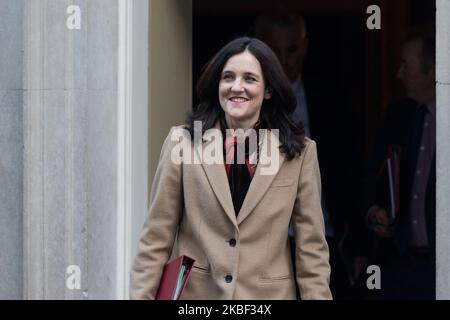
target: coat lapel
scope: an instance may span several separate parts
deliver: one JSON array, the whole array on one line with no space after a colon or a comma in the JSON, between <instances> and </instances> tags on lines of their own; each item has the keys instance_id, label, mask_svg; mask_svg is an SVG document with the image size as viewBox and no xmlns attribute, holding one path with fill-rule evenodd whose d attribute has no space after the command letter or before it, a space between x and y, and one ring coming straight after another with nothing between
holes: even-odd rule
<instances>
[{"instance_id":1,"label":"coat lapel","mask_svg":"<svg viewBox=\"0 0 450 320\"><path fill-rule=\"evenodd\" d=\"M237 220L238 226L249 215L259 202L269 187L276 176L284 161L285 157L279 150L279 139L270 130L265 130L265 133L260 155L260 161L258 164L257 169L251 183L238 216ZM273 166L274 170L268 170L269 166L267 161L272 161L271 165ZM268 150L275 153L274 156L270 157L269 156Z\"/></svg>"},{"instance_id":2,"label":"coat lapel","mask_svg":"<svg viewBox=\"0 0 450 320\"><path fill-rule=\"evenodd\" d=\"M237 229L237 222L232 201L228 179L223 161L223 144L221 139L220 146L216 152L218 152L217 159L222 159L222 161L218 163L210 164L205 163L205 161L201 161L202 166L206 174L212 189L224 210ZM213 135L211 131L206 131L203 137L202 147L204 152L206 147L213 142ZM198 156L202 153L201 149L198 145L195 149ZM220 132L220 126L218 122L214 129L218 129Z\"/></svg>"},{"instance_id":3,"label":"coat lapel","mask_svg":"<svg viewBox=\"0 0 450 320\"><path fill-rule=\"evenodd\" d=\"M275 178L285 159L284 155L279 150L279 139L270 130L264 130L263 141L260 156L260 160L237 219L234 209L229 184L228 179L223 161L223 145L221 140L221 147L216 150L218 152L217 159L222 159L221 163L208 164L201 160L202 166L206 174L212 189L224 210L237 229L239 224L249 215L259 202ZM206 147L213 142L212 133L207 131L203 137L202 147L204 152ZM199 146L195 146L195 151L199 156L202 151ZM220 129L219 123L217 123L215 129ZM273 151L276 157L269 157ZM269 166L274 170L268 170Z\"/></svg>"}]
</instances>

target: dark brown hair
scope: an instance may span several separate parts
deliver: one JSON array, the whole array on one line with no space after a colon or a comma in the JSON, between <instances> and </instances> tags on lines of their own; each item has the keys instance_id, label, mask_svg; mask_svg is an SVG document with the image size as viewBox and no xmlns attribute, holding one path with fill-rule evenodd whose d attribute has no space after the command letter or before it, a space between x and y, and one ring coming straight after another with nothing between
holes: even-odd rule
<instances>
[{"instance_id":1,"label":"dark brown hair","mask_svg":"<svg viewBox=\"0 0 450 320\"><path fill-rule=\"evenodd\" d=\"M261 128L279 129L280 151L286 154L286 158L289 160L300 154L304 146L304 129L302 123L295 124L292 115L296 106L296 99L290 82L276 56L270 48L263 42L255 38L243 37L234 40L225 45L205 66L197 83L196 89L199 101L198 105L194 109L187 117L186 124L192 137L194 136L194 121L202 121L202 135L207 130L214 127L217 121L225 116L219 102L218 89L221 74L226 63L231 57L247 50L259 61L262 71L266 86L272 93L271 98L263 101L260 114Z\"/></svg>"}]
</instances>

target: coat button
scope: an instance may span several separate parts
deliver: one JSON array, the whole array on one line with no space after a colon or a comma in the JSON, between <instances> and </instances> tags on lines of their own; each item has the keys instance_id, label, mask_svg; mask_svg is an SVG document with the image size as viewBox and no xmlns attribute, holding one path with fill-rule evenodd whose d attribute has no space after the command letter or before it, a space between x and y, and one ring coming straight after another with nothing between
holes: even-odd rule
<instances>
[{"instance_id":1,"label":"coat button","mask_svg":"<svg viewBox=\"0 0 450 320\"><path fill-rule=\"evenodd\" d=\"M229 240L229 244L231 247L235 247L236 245L236 239L233 238Z\"/></svg>"},{"instance_id":2,"label":"coat button","mask_svg":"<svg viewBox=\"0 0 450 320\"><path fill-rule=\"evenodd\" d=\"M230 275L226 275L225 277L225 281L228 283L231 283L233 279L234 278Z\"/></svg>"}]
</instances>

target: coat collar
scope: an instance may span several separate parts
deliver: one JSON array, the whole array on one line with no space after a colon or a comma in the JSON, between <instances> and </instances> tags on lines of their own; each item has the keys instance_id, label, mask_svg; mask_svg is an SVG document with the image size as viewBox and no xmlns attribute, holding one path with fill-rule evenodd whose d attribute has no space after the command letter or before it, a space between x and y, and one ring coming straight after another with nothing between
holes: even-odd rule
<instances>
[{"instance_id":1,"label":"coat collar","mask_svg":"<svg viewBox=\"0 0 450 320\"><path fill-rule=\"evenodd\" d=\"M223 160L221 163L208 164L201 160L202 166L206 174L212 189L221 205L229 218L237 229L240 223L247 218L262 198L276 176L284 161L285 157L279 150L280 143L278 138L271 130L264 130L264 134L261 148L260 160L243 203L237 219L235 214L228 180ZM210 130L203 135L203 143L196 146L195 148L198 155L205 152L205 148L214 141L213 135ZM215 150L218 154L216 159L223 159L223 148L221 147ZM220 124L217 122L214 128L220 130ZM274 153L274 157L269 157L271 151ZM219 146L223 146L222 139ZM220 134L221 139L223 134Z\"/></svg>"}]
</instances>

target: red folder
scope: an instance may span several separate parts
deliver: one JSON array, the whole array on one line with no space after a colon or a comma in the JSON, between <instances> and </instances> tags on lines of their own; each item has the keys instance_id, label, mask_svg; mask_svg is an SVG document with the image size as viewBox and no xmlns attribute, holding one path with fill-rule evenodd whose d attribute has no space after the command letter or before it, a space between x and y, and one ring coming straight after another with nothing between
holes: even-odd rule
<instances>
[{"instance_id":1,"label":"red folder","mask_svg":"<svg viewBox=\"0 0 450 320\"><path fill-rule=\"evenodd\" d=\"M183 292L189 278L193 264L194 264L195 260L189 257L183 255L179 257L166 264L164 268L158 291L156 296L156 300L179 300Z\"/></svg>"}]
</instances>

